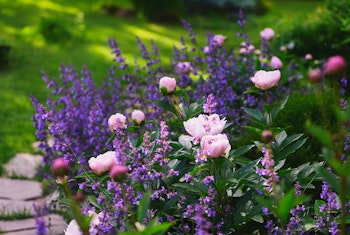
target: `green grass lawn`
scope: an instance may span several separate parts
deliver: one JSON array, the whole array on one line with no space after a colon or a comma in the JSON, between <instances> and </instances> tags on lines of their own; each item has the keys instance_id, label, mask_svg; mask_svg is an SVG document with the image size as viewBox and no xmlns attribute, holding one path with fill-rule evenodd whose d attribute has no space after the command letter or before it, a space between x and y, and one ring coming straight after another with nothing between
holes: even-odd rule
<instances>
[{"instance_id":1,"label":"green grass lawn","mask_svg":"<svg viewBox=\"0 0 350 235\"><path fill-rule=\"evenodd\" d=\"M43 69L50 76L59 77L58 70L60 63L73 64L78 71L85 64L96 80L101 81L103 77L107 75L108 68L113 65L112 58L106 41L108 37L116 38L124 55L132 63L134 57L139 55L135 36L139 36L148 46L151 38L155 40L159 48L164 63L168 63L172 53L172 47L179 42L180 35L188 35L181 24L175 25L159 25L128 18L119 18L103 14L94 0L76 1L58 0L54 1L44 0L0 0L0 43L4 41L12 46L10 67L0 71L0 170L2 164L6 162L17 152L33 152L32 145L35 140L35 131L30 117L35 113L29 99L30 93L38 98L40 102L45 102L45 98L48 92L42 79L40 73ZM295 0L285 1L274 0L269 2L270 6L269 12L265 15L248 19L246 33L248 33L253 43L259 43L259 32L265 27L271 27L278 33L288 29L293 24L293 20L302 18L316 9L323 2ZM198 33L198 40L201 45L205 45L205 36L208 31L217 34L222 34L226 36L230 45L237 46L242 41L236 36L239 28L235 21L214 17L209 18L199 17L191 17L187 19ZM47 42L39 32L39 26L46 19L54 19L65 24L72 34L72 39L59 42ZM127 7L131 6L128 1L122 1Z\"/></svg>"}]
</instances>

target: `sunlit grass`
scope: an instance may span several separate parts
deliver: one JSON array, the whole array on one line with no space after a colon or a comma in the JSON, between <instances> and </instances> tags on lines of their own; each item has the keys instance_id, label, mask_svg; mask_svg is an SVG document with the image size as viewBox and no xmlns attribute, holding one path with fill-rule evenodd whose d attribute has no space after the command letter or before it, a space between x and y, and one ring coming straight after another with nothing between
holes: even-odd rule
<instances>
[{"instance_id":1,"label":"sunlit grass","mask_svg":"<svg viewBox=\"0 0 350 235\"><path fill-rule=\"evenodd\" d=\"M43 0L20 0L16 1L0 0L0 26L2 30L0 37L0 42L6 41L13 46L11 54L11 67L4 71L0 71L0 166L11 158L17 152L29 152L34 151L31 147L35 139L34 128L31 120L34 110L29 99L30 94L36 95L40 102L44 102L48 93L46 86L41 78L40 72L45 71L49 76L59 77L58 67L61 63L74 65L78 73L85 64L95 80L99 83L107 76L108 68L114 64L107 42L107 38L112 37L116 39L123 53L129 63L133 63L135 57L141 57L137 45L136 36L140 37L148 48L150 48L150 42L153 38L160 51L161 58L165 65L169 65L174 45L178 45L181 35L187 36L187 32L181 24L171 25L161 25L139 21L135 19L122 19L106 15L99 11L97 2L93 0L75 1L59 0L55 1ZM268 26L273 27L276 31L285 30L291 19L302 17L320 5L319 1L277 1L271 1L271 11L266 15L248 19L246 32L254 44L259 42L259 30ZM210 32L227 36L229 46L237 46L240 42L236 35L240 29L235 21L216 17L207 18L199 17L193 17L185 20L191 23L193 28L198 33L198 46L204 46L206 42L206 33ZM59 20L63 19L67 26L72 31L73 37L69 40L61 42L47 42L39 32L38 26L41 20L46 17ZM132 6L128 0L118 2L128 8ZM83 16L84 21L79 25L76 21Z\"/></svg>"}]
</instances>

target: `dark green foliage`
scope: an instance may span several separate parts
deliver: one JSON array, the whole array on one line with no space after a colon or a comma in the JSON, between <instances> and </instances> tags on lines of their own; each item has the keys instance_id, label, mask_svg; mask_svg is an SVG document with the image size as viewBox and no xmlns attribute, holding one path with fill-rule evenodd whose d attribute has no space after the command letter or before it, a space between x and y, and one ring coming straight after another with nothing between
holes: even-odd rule
<instances>
[{"instance_id":1,"label":"dark green foliage","mask_svg":"<svg viewBox=\"0 0 350 235\"><path fill-rule=\"evenodd\" d=\"M149 21L161 23L176 23L180 22L180 21L183 16L183 0L150 0L146 1L142 0L131 0L133 3L136 11L139 16Z\"/></svg>"},{"instance_id":2,"label":"dark green foliage","mask_svg":"<svg viewBox=\"0 0 350 235\"><path fill-rule=\"evenodd\" d=\"M340 54L348 58L350 53L350 38L349 34L350 30L350 0L327 0L322 8L318 9L308 17L302 20L298 19L293 29L281 36L284 41L294 40L295 44L294 50L292 51L298 55L303 56L308 53L310 53L316 58L326 58L331 55Z\"/></svg>"},{"instance_id":3,"label":"dark green foliage","mask_svg":"<svg viewBox=\"0 0 350 235\"><path fill-rule=\"evenodd\" d=\"M8 66L10 62L10 56L11 46L7 45L0 45L0 69L4 69L4 68L8 67Z\"/></svg>"},{"instance_id":4,"label":"dark green foliage","mask_svg":"<svg viewBox=\"0 0 350 235\"><path fill-rule=\"evenodd\" d=\"M45 39L52 42L56 42L63 41L71 39L72 35L71 33L65 25L57 19L51 18L42 18L39 23L39 32L43 35Z\"/></svg>"},{"instance_id":5,"label":"dark green foliage","mask_svg":"<svg viewBox=\"0 0 350 235\"><path fill-rule=\"evenodd\" d=\"M280 113L273 126L282 127L287 127L287 133L290 135L301 133L307 133L306 128L306 123L308 119L313 123L324 127L328 126L335 131L336 123L336 118L333 107L338 104L334 96L331 92L325 92L321 95L312 93L302 94L299 92L293 92L290 96L288 101L284 109ZM308 136L308 139L305 145L298 151L287 158L287 165L291 165L300 164L308 162L313 162L317 160L322 147L321 143L312 136ZM328 118L328 122L324 122L324 118Z\"/></svg>"}]
</instances>

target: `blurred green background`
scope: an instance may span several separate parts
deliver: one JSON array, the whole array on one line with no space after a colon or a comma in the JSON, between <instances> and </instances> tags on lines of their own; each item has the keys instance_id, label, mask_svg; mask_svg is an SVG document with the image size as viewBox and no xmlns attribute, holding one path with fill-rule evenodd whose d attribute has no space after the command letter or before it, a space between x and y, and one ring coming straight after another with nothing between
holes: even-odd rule
<instances>
[{"instance_id":1,"label":"blurred green background","mask_svg":"<svg viewBox=\"0 0 350 235\"><path fill-rule=\"evenodd\" d=\"M207 32L226 35L228 46L237 47L242 41L236 34L241 31L236 22L238 8L244 8L247 19L245 32L256 47L259 47L260 37L259 32L266 27L273 28L282 42L286 42L284 35L293 36L297 23L301 28L307 20L322 12L327 1L307 0L232 1L232 5L211 5L222 1L205 1L208 5L198 4L196 0L171 1L115 0L103 0L97 1L89 0L79 1L57 0L53 1L43 0L0 0L0 136L0 166L8 161L16 152L34 152L32 145L35 141L35 132L31 119L34 111L28 96L32 94L44 103L48 92L41 78L41 71L45 71L49 76L59 77L59 63L73 64L78 72L84 64L98 83L107 75L108 68L113 65L112 57L107 42L107 38L112 37L116 39L124 55L132 65L135 58L140 56L137 46L135 36L140 37L146 45L150 46L150 40L154 39L160 51L162 61L166 65L170 64L173 46L179 44L180 35L187 35L187 31L183 27L179 19L183 18L187 20L198 34L197 38L200 45L205 45L205 36ZM170 4L164 6L158 2L166 2ZM149 10L142 2L147 2ZM247 5L238 5L245 1Z\"/></svg>"}]
</instances>

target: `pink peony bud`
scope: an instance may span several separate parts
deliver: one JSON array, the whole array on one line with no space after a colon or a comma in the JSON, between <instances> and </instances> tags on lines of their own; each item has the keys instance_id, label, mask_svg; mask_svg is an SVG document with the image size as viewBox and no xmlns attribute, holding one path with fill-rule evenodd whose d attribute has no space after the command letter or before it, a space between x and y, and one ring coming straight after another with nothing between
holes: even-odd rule
<instances>
[{"instance_id":1,"label":"pink peony bud","mask_svg":"<svg viewBox=\"0 0 350 235\"><path fill-rule=\"evenodd\" d=\"M62 177L68 175L70 171L70 167L68 163L62 158L58 158L54 160L53 161L51 165L51 170L53 174L56 178L58 177Z\"/></svg>"},{"instance_id":2,"label":"pink peony bud","mask_svg":"<svg viewBox=\"0 0 350 235\"><path fill-rule=\"evenodd\" d=\"M126 166L122 165L114 165L110 171L110 176L114 181L119 182L123 181L126 177L128 173L128 170Z\"/></svg>"},{"instance_id":3,"label":"pink peony bud","mask_svg":"<svg viewBox=\"0 0 350 235\"><path fill-rule=\"evenodd\" d=\"M213 46L217 46L219 47L223 45L226 38L222 35L215 35L212 39L211 43L212 43Z\"/></svg>"},{"instance_id":4,"label":"pink peony bud","mask_svg":"<svg viewBox=\"0 0 350 235\"><path fill-rule=\"evenodd\" d=\"M227 156L231 148L227 136L224 134L218 134L216 135L207 135L202 137L201 142L200 144L204 154L208 157L213 158L223 157Z\"/></svg>"},{"instance_id":5,"label":"pink peony bud","mask_svg":"<svg viewBox=\"0 0 350 235\"><path fill-rule=\"evenodd\" d=\"M325 70L327 75L336 76L340 75L345 71L346 67L346 63L345 59L342 56L338 55L334 55L336 56L329 57L326 62L325 65Z\"/></svg>"},{"instance_id":6,"label":"pink peony bud","mask_svg":"<svg viewBox=\"0 0 350 235\"><path fill-rule=\"evenodd\" d=\"M281 69L283 66L283 64L281 60L276 56L272 56L270 64L273 69Z\"/></svg>"},{"instance_id":7,"label":"pink peony bud","mask_svg":"<svg viewBox=\"0 0 350 235\"><path fill-rule=\"evenodd\" d=\"M313 69L308 72L308 81L311 83L318 83L322 81L324 77L324 75L321 69L317 68L318 69Z\"/></svg>"},{"instance_id":8,"label":"pink peony bud","mask_svg":"<svg viewBox=\"0 0 350 235\"><path fill-rule=\"evenodd\" d=\"M261 135L261 138L264 143L269 143L273 140L274 136L272 132L273 131L268 130L264 130Z\"/></svg>"},{"instance_id":9,"label":"pink peony bud","mask_svg":"<svg viewBox=\"0 0 350 235\"><path fill-rule=\"evenodd\" d=\"M140 110L134 110L131 115L131 117L133 121L135 124L136 125L141 125L145 120L145 114Z\"/></svg>"},{"instance_id":10,"label":"pink peony bud","mask_svg":"<svg viewBox=\"0 0 350 235\"><path fill-rule=\"evenodd\" d=\"M116 163L116 155L115 151L108 151L104 153L99 155L95 158L96 157L91 157L88 162L89 166L93 172L94 172L98 175L99 175L110 170Z\"/></svg>"},{"instance_id":11,"label":"pink peony bud","mask_svg":"<svg viewBox=\"0 0 350 235\"><path fill-rule=\"evenodd\" d=\"M262 70L260 70L255 73L254 77L251 78L251 80L255 85L258 88L262 90L267 90L276 86L277 86L279 79L280 81L281 74L279 70L269 71L269 72Z\"/></svg>"},{"instance_id":12,"label":"pink peony bud","mask_svg":"<svg viewBox=\"0 0 350 235\"><path fill-rule=\"evenodd\" d=\"M159 82L159 87L160 91L164 94L167 94L172 92L176 90L176 80L175 78L167 77L162 77Z\"/></svg>"},{"instance_id":13,"label":"pink peony bud","mask_svg":"<svg viewBox=\"0 0 350 235\"><path fill-rule=\"evenodd\" d=\"M280 49L281 52L286 52L287 51L287 47L285 46L281 46Z\"/></svg>"},{"instance_id":14,"label":"pink peony bud","mask_svg":"<svg viewBox=\"0 0 350 235\"><path fill-rule=\"evenodd\" d=\"M109 120L108 118L108 124L109 128L113 133L118 126L118 128L125 129L127 127L126 124L126 118L123 114L119 113L117 113L115 114L110 116Z\"/></svg>"},{"instance_id":15,"label":"pink peony bud","mask_svg":"<svg viewBox=\"0 0 350 235\"><path fill-rule=\"evenodd\" d=\"M306 60L311 60L313 58L311 54L306 54L305 57Z\"/></svg>"},{"instance_id":16,"label":"pink peony bud","mask_svg":"<svg viewBox=\"0 0 350 235\"><path fill-rule=\"evenodd\" d=\"M189 62L181 62L177 64L176 67L177 72L180 73L185 74L190 72L192 68L191 65L191 63Z\"/></svg>"},{"instance_id":17,"label":"pink peony bud","mask_svg":"<svg viewBox=\"0 0 350 235\"><path fill-rule=\"evenodd\" d=\"M264 30L260 32L261 39L262 38L266 40L269 41L273 39L275 35L274 31L270 28L265 28Z\"/></svg>"}]
</instances>

